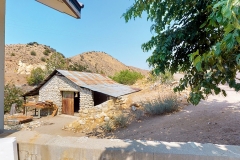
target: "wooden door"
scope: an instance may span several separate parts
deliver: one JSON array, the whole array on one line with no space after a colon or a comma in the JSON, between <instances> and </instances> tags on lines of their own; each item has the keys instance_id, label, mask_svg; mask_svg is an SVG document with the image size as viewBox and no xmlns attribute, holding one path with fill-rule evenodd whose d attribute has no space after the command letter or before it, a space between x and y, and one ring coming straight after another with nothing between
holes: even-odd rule
<instances>
[{"instance_id":1,"label":"wooden door","mask_svg":"<svg viewBox=\"0 0 240 160\"><path fill-rule=\"evenodd\" d=\"M74 92L63 92L62 105L62 113L65 114L70 115L74 115Z\"/></svg>"}]
</instances>

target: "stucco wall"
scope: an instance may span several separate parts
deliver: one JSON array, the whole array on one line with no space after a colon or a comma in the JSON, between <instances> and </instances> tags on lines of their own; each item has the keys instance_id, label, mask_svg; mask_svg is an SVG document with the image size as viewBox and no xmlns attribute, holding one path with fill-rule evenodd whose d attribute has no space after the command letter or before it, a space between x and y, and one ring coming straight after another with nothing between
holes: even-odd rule
<instances>
[{"instance_id":1,"label":"stucco wall","mask_svg":"<svg viewBox=\"0 0 240 160\"><path fill-rule=\"evenodd\" d=\"M80 107L81 109L86 108L90 108L94 106L92 94L92 91L88 90L89 89L82 88L78 86L72 82L68 79L62 76L54 76L46 83L44 85L39 91L39 101L43 101L50 100L54 102L59 108L59 109L58 113L61 114L62 112L62 95L60 89L62 88L72 90L78 90L80 93Z\"/></svg>"}]
</instances>

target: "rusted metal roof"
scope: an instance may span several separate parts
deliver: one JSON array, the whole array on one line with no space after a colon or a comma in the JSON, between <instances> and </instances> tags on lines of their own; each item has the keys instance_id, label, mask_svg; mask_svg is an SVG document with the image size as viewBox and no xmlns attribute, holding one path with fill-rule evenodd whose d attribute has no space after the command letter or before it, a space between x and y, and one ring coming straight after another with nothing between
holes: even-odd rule
<instances>
[{"instance_id":1,"label":"rusted metal roof","mask_svg":"<svg viewBox=\"0 0 240 160\"><path fill-rule=\"evenodd\" d=\"M74 83L81 87L83 87L91 90L109 95L113 97L117 97L135 92L140 91L140 89L133 88L125 85L120 84L114 81L108 77L100 74L92 73L80 72L72 71L60 70L56 70Z\"/></svg>"},{"instance_id":2,"label":"rusted metal roof","mask_svg":"<svg viewBox=\"0 0 240 160\"><path fill-rule=\"evenodd\" d=\"M56 70L46 78L39 86L28 92L23 95L24 96L29 96L38 95L39 93L39 89L50 79L55 75L58 73L58 75L60 74L68 79L77 85L81 87L86 88L90 90L106 94L107 95L114 97L118 97L124 95L125 95L139 91L141 90L137 88L132 88L132 87L120 84L114 81L108 77L100 74L83 72L72 71L60 70Z\"/></svg>"}]
</instances>

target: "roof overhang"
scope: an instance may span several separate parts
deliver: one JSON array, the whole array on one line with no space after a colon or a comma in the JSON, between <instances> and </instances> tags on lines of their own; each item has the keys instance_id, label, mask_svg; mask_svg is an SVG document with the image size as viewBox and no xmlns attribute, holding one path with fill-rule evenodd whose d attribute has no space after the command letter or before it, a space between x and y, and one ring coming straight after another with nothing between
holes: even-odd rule
<instances>
[{"instance_id":1,"label":"roof overhang","mask_svg":"<svg viewBox=\"0 0 240 160\"><path fill-rule=\"evenodd\" d=\"M79 19L80 17L81 19L81 10L84 6L84 5L80 3L76 0L35 0L41 3L54 9L67 14L74 17Z\"/></svg>"}]
</instances>

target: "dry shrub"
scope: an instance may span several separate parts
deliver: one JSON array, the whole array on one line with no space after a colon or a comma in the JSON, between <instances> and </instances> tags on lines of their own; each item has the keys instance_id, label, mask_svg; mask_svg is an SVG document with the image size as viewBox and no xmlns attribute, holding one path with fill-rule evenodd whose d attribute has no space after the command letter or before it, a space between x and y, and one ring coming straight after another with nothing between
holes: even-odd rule
<instances>
[{"instance_id":1,"label":"dry shrub","mask_svg":"<svg viewBox=\"0 0 240 160\"><path fill-rule=\"evenodd\" d=\"M113 121L107 121L109 122L105 122L101 127L101 129L105 132L112 132L114 129L112 122Z\"/></svg>"},{"instance_id":2,"label":"dry shrub","mask_svg":"<svg viewBox=\"0 0 240 160\"><path fill-rule=\"evenodd\" d=\"M118 116L114 118L113 122L115 127L118 128L123 128L127 127L129 119L128 118L128 117L123 114L122 114L118 115Z\"/></svg>"},{"instance_id":3,"label":"dry shrub","mask_svg":"<svg viewBox=\"0 0 240 160\"><path fill-rule=\"evenodd\" d=\"M146 113L150 115L160 115L168 113L171 113L177 111L179 109L177 101L177 96L173 94L172 94L162 97L159 96L159 97L151 101L145 102L144 102L143 106Z\"/></svg>"},{"instance_id":4,"label":"dry shrub","mask_svg":"<svg viewBox=\"0 0 240 160\"><path fill-rule=\"evenodd\" d=\"M144 114L144 113L145 112L140 109L136 109L138 110L134 111L134 115L136 120L141 120Z\"/></svg>"}]
</instances>

